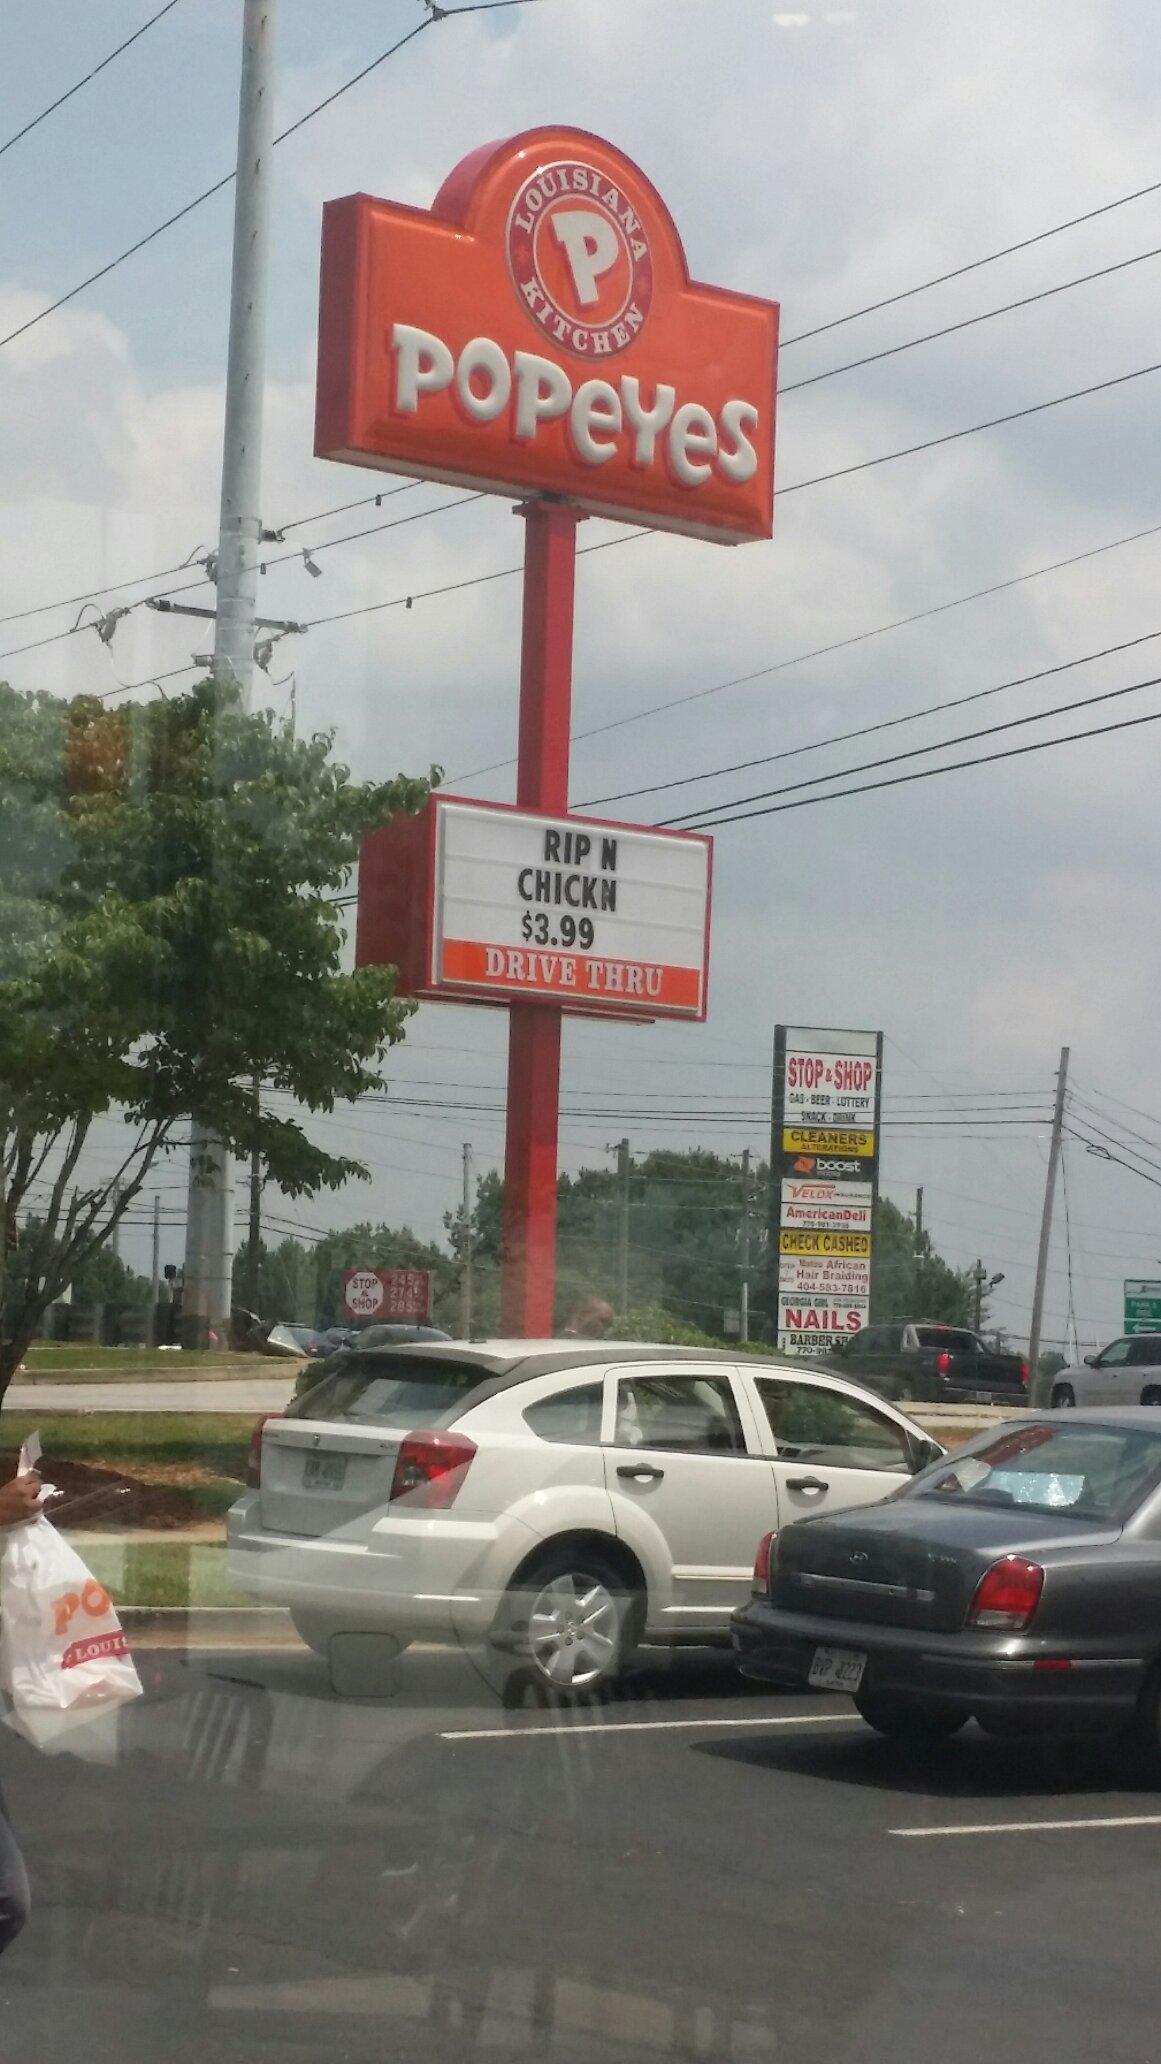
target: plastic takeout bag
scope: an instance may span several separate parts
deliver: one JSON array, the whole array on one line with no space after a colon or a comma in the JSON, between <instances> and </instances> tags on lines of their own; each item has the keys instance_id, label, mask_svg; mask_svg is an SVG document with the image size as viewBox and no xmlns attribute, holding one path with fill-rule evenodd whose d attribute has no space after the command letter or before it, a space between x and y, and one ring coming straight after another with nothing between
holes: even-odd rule
<instances>
[{"instance_id":1,"label":"plastic takeout bag","mask_svg":"<svg viewBox=\"0 0 1161 2064\"><path fill-rule=\"evenodd\" d=\"M39 1747L55 1743L62 1735L141 1695L142 1687L111 1599L72 1547L44 1516L0 1535L0 1689L8 1701L7 1724Z\"/></svg>"}]
</instances>

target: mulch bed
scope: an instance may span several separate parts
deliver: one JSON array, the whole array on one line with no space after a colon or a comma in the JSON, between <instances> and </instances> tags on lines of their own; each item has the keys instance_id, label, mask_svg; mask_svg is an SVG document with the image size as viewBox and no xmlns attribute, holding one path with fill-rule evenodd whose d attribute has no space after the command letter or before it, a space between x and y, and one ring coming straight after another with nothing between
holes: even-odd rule
<instances>
[{"instance_id":1,"label":"mulch bed","mask_svg":"<svg viewBox=\"0 0 1161 2064\"><path fill-rule=\"evenodd\" d=\"M163 1531L181 1531L207 1518L205 1504L199 1501L192 1484L161 1480L144 1480L131 1473L92 1463L52 1457L47 1477L64 1495L49 1507L49 1518L59 1515L63 1524L94 1531L118 1531L135 1528ZM73 1512L73 1505L82 1498L94 1500ZM128 1491L128 1495L96 1497L114 1491ZM175 1475L189 1474L177 1468Z\"/></svg>"}]
</instances>

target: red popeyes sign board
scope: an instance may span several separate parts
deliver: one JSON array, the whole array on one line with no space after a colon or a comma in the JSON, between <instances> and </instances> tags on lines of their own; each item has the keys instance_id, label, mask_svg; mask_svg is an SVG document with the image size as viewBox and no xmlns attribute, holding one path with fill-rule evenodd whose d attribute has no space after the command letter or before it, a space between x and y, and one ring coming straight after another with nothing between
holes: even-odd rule
<instances>
[{"instance_id":1,"label":"red popeyes sign board","mask_svg":"<svg viewBox=\"0 0 1161 2064\"><path fill-rule=\"evenodd\" d=\"M404 1321L424 1321L429 1314L431 1279L429 1270L394 1268L378 1269L362 1268L345 1271L343 1277L343 1312L346 1317L359 1320Z\"/></svg>"},{"instance_id":2,"label":"red popeyes sign board","mask_svg":"<svg viewBox=\"0 0 1161 2064\"><path fill-rule=\"evenodd\" d=\"M315 450L318 456L520 496L550 492L587 511L728 543L772 535L777 304L692 281L672 217L646 176L614 146L582 130L546 126L473 152L446 178L430 212L360 194L329 202L324 211Z\"/></svg>"},{"instance_id":3,"label":"red popeyes sign board","mask_svg":"<svg viewBox=\"0 0 1161 2064\"><path fill-rule=\"evenodd\" d=\"M550 1000L586 1014L702 1019L706 1016L712 842L702 834L662 831L437 795L415 817L401 817L366 838L361 849L356 944L357 965L393 963L399 968L398 994L462 1001Z\"/></svg>"}]
</instances>

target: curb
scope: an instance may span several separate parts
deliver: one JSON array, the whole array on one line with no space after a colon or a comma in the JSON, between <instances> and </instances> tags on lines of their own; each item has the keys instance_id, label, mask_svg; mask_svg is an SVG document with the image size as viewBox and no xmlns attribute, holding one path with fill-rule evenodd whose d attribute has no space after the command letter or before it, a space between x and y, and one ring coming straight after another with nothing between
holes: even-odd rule
<instances>
[{"instance_id":1,"label":"curb","mask_svg":"<svg viewBox=\"0 0 1161 2064\"><path fill-rule=\"evenodd\" d=\"M172 1606L168 1607L117 1605L118 1615L133 1644L139 1648L170 1648L247 1646L303 1648L286 1609L271 1607Z\"/></svg>"}]
</instances>

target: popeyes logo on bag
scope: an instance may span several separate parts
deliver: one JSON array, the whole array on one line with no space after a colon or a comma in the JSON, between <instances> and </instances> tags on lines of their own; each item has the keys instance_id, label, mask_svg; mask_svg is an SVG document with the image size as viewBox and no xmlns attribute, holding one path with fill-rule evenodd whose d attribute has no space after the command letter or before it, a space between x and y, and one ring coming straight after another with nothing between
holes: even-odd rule
<instances>
[{"instance_id":1,"label":"popeyes logo on bag","mask_svg":"<svg viewBox=\"0 0 1161 2064\"><path fill-rule=\"evenodd\" d=\"M89 1579L81 1590L63 1593L53 1601L54 1631L58 1639L67 1632L73 1619L79 1614L94 1619L103 1619L112 1611L112 1602L108 1593L95 1579Z\"/></svg>"},{"instance_id":2,"label":"popeyes logo on bag","mask_svg":"<svg viewBox=\"0 0 1161 2064\"><path fill-rule=\"evenodd\" d=\"M315 449L319 456L516 495L553 492L592 512L731 543L771 535L777 308L772 302L691 281L673 218L648 179L621 151L582 130L543 127L473 153L446 180L429 212L359 194L325 205Z\"/></svg>"}]
</instances>

